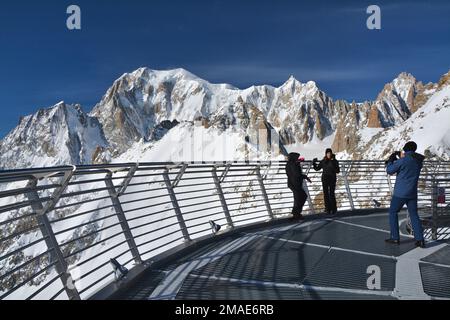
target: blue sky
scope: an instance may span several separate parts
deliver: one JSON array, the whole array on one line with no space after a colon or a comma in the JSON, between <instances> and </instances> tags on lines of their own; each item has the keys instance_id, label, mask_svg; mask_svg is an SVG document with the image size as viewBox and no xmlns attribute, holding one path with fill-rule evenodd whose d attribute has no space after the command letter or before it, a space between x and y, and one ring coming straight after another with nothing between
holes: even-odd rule
<instances>
[{"instance_id":1,"label":"blue sky","mask_svg":"<svg viewBox=\"0 0 450 320\"><path fill-rule=\"evenodd\" d=\"M0 3L0 76L1 100L0 138L16 126L20 116L29 114L63 100L69 103L81 103L86 111L90 110L119 76L143 66L158 69L182 67L211 82L226 82L242 88L255 84L281 85L291 75L302 81L315 80L321 89L335 99L359 100L374 99L385 83L391 81L399 72L408 71L424 82L435 81L450 68L450 0L418 1L341 0L337 1L213 0L146 0L88 0L43 0L37 1L7 0ZM82 31L69 31L66 27L66 8L71 4L80 5L82 12ZM380 5L382 12L382 30L368 30L366 26L366 8L372 4Z\"/></svg>"}]
</instances>

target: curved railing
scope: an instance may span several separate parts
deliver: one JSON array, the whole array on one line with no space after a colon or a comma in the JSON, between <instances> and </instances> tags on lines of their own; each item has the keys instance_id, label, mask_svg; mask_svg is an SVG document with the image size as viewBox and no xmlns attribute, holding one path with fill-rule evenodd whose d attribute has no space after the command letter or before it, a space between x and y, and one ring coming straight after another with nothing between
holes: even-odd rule
<instances>
[{"instance_id":1,"label":"curved railing","mask_svg":"<svg viewBox=\"0 0 450 320\"><path fill-rule=\"evenodd\" d=\"M0 299L87 299L115 280L110 261L112 257L129 269L180 245L208 236L214 236L209 221L217 223L226 231L237 227L289 216L293 200L287 185L283 162L235 162L231 163L164 163L118 164L17 170L0 172ZM395 177L387 177L383 161L340 161L341 169L336 190L339 210L382 208L388 207ZM426 162L419 188L420 204L425 212L436 207L437 180L450 178L450 162ZM305 207L305 214L320 213L323 209L320 172L313 172L311 162L305 162L302 169L313 181L304 187L310 197Z\"/></svg>"}]
</instances>

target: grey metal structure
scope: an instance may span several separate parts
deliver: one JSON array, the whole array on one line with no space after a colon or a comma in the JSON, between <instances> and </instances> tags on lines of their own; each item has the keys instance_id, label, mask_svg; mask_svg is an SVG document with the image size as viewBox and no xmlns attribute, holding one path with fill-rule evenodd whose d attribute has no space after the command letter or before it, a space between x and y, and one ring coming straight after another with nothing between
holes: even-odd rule
<instances>
[{"instance_id":1,"label":"grey metal structure","mask_svg":"<svg viewBox=\"0 0 450 320\"><path fill-rule=\"evenodd\" d=\"M31 169L0 172L0 299L89 299L117 287L109 260L113 257L129 269L132 275L146 269L157 261L189 247L196 247L206 239L216 239L209 224L209 220L223 226L221 235L233 234L255 224L274 224L290 216L293 199L287 184L283 162L235 162L231 163L136 163ZM373 211L375 202L379 204L377 210L388 208L395 177L387 177L383 161L341 161L342 170L336 189L339 210L349 212ZM450 162L426 162L419 187L419 204L428 238L445 239L449 234ZM304 162L304 169L313 181L308 186L308 204L305 208L305 214L320 213L323 209L320 172L308 171L312 163Z\"/></svg>"}]
</instances>

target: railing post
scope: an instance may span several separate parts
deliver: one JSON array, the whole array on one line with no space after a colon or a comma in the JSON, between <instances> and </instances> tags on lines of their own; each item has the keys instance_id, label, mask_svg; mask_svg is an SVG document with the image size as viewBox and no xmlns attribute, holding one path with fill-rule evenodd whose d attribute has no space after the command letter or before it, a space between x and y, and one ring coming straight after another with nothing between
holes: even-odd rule
<instances>
[{"instance_id":1,"label":"railing post","mask_svg":"<svg viewBox=\"0 0 450 320\"><path fill-rule=\"evenodd\" d=\"M315 210L313 202L311 198L310 191L309 193L309 188L306 182L307 181L303 181L303 188L304 190L307 195L308 207L309 205L310 211L314 214L315 214ZM305 173L307 176L311 170L312 164L310 163L308 168Z\"/></svg>"},{"instance_id":2,"label":"railing post","mask_svg":"<svg viewBox=\"0 0 450 320\"><path fill-rule=\"evenodd\" d=\"M432 181L432 240L437 240L438 217L438 211L437 213L438 207L438 198L437 200L438 194L438 187L437 182L435 176L433 176Z\"/></svg>"},{"instance_id":3,"label":"railing post","mask_svg":"<svg viewBox=\"0 0 450 320\"><path fill-rule=\"evenodd\" d=\"M226 218L227 222L228 225L232 228L234 227L232 219L225 199L221 185L219 178L217 174L217 167L213 167L212 172L212 174L215 186Z\"/></svg>"},{"instance_id":4,"label":"railing post","mask_svg":"<svg viewBox=\"0 0 450 320\"><path fill-rule=\"evenodd\" d=\"M130 183L139 167L139 163L136 163L135 165L131 167L120 188L118 192L117 193L117 197L119 197L123 195L128 187L129 183Z\"/></svg>"},{"instance_id":5,"label":"railing post","mask_svg":"<svg viewBox=\"0 0 450 320\"><path fill-rule=\"evenodd\" d=\"M392 184L391 177L388 173L387 175L387 179L389 190L391 197L393 196L393 188Z\"/></svg>"},{"instance_id":6,"label":"railing post","mask_svg":"<svg viewBox=\"0 0 450 320\"><path fill-rule=\"evenodd\" d=\"M259 183L262 194L264 199L265 205L269 215L270 219L274 219L273 211L272 210L267 193L265 187L264 183L263 178L260 171L260 166L257 166L256 171L257 178Z\"/></svg>"},{"instance_id":7,"label":"railing post","mask_svg":"<svg viewBox=\"0 0 450 320\"><path fill-rule=\"evenodd\" d=\"M39 225L40 230L45 240L46 245L50 252L51 261L56 261L55 268L60 276L66 293L70 300L81 300L79 293L74 284L71 276L68 270L68 266L65 260L58 242L53 231L45 209L36 190L35 189L37 185L37 179L35 178L28 183L27 188L33 189L35 190L30 191L25 194L28 199L32 202L31 206L34 212L36 212L36 219Z\"/></svg>"},{"instance_id":8,"label":"railing post","mask_svg":"<svg viewBox=\"0 0 450 320\"><path fill-rule=\"evenodd\" d=\"M125 237L129 248L132 255L136 263L140 264L142 263L142 259L140 255L139 251L132 234L121 204L119 199L119 195L113 183L112 178L112 171L106 175L105 179L105 183L108 189L109 195L120 224Z\"/></svg>"},{"instance_id":9,"label":"railing post","mask_svg":"<svg viewBox=\"0 0 450 320\"><path fill-rule=\"evenodd\" d=\"M346 188L347 193L351 208L352 211L356 210L355 209L349 182L348 179L348 174L350 171L352 167L352 162L348 168L344 165L343 166L344 169L343 172L344 183Z\"/></svg>"},{"instance_id":10,"label":"railing post","mask_svg":"<svg viewBox=\"0 0 450 320\"><path fill-rule=\"evenodd\" d=\"M191 241L184 219L175 194L173 185L170 180L169 173L168 175L169 170L165 169L163 176L167 189L169 195L180 227L182 233L185 240L186 241Z\"/></svg>"},{"instance_id":11,"label":"railing post","mask_svg":"<svg viewBox=\"0 0 450 320\"><path fill-rule=\"evenodd\" d=\"M221 184L224 181L231 167L231 163L227 163L225 167L225 169L220 178L219 181Z\"/></svg>"}]
</instances>

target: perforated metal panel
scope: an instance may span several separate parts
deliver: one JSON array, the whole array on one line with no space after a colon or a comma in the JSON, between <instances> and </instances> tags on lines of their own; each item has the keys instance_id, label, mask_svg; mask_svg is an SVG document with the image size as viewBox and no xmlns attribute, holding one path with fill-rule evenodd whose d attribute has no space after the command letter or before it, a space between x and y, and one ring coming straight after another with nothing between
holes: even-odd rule
<instances>
[{"instance_id":1,"label":"perforated metal panel","mask_svg":"<svg viewBox=\"0 0 450 320\"><path fill-rule=\"evenodd\" d=\"M450 266L450 246L446 246L438 251L422 259L422 261L441 264L448 265Z\"/></svg>"},{"instance_id":2,"label":"perforated metal panel","mask_svg":"<svg viewBox=\"0 0 450 320\"><path fill-rule=\"evenodd\" d=\"M414 241L408 238L401 237L402 242L401 245L390 245L385 243L385 239L389 238L389 234L375 230L368 229L332 221L328 221L328 223L313 228L307 232L300 232L296 230L287 232L279 236L291 240L318 244L346 249L391 256L398 256L405 253L414 248Z\"/></svg>"},{"instance_id":3,"label":"perforated metal panel","mask_svg":"<svg viewBox=\"0 0 450 320\"><path fill-rule=\"evenodd\" d=\"M386 232L366 228L380 226L387 217L377 215L344 220L356 224L355 226L334 221L322 220L308 221L302 224L287 223L269 228L254 229L245 233L235 233L231 237L219 238L184 255L175 255L174 260L161 269L168 271L174 271L176 267L192 262L206 262L182 277L179 290L173 295L174 298L190 300L205 299L285 300L324 299L341 300L396 299L390 294L395 288L396 261L394 257L415 248L413 240L405 238L400 246L385 244ZM450 268L437 267L429 264L420 265L425 292L433 297L450 298ZM150 271L124 295L119 298L126 299L147 299L156 287L164 278L164 272ZM367 286L369 265L380 267L380 291L371 291ZM449 262L450 251L447 247L422 260L444 264ZM230 251L223 251L234 241L246 240Z\"/></svg>"},{"instance_id":4,"label":"perforated metal panel","mask_svg":"<svg viewBox=\"0 0 450 320\"><path fill-rule=\"evenodd\" d=\"M229 300L301 300L390 300L395 298L391 296L343 292L343 291L338 292L318 290L305 290L300 288L269 285L261 285L246 283L240 283L208 278L201 278L194 276L189 276L184 283L176 298L182 300Z\"/></svg>"},{"instance_id":5,"label":"perforated metal panel","mask_svg":"<svg viewBox=\"0 0 450 320\"><path fill-rule=\"evenodd\" d=\"M213 276L240 279L265 281L285 283L300 283L312 269L315 265L327 251L327 249L313 247L283 242L275 240L262 240L256 244L250 245L227 255L193 272L198 275L209 275Z\"/></svg>"},{"instance_id":6,"label":"perforated metal panel","mask_svg":"<svg viewBox=\"0 0 450 320\"><path fill-rule=\"evenodd\" d=\"M386 215L366 216L359 216L351 217L340 219L339 218L336 220L352 223L378 229L389 231L390 229L389 218L388 214L384 214ZM407 217L407 213L402 212L398 214L399 220L401 220Z\"/></svg>"},{"instance_id":7,"label":"perforated metal panel","mask_svg":"<svg viewBox=\"0 0 450 320\"><path fill-rule=\"evenodd\" d=\"M169 263L164 269L167 270L172 270L184 263L198 259L203 256L211 252L213 252L230 243L240 236L239 235L235 235L220 240L220 241L213 242L205 245L187 254L182 256L178 256L176 260Z\"/></svg>"},{"instance_id":8,"label":"perforated metal panel","mask_svg":"<svg viewBox=\"0 0 450 320\"><path fill-rule=\"evenodd\" d=\"M200 278L193 276L189 276L185 281L176 298L184 300L197 300L201 299L216 300L286 300L298 300L303 299L301 288L291 288L252 284L231 282L214 279Z\"/></svg>"},{"instance_id":9,"label":"perforated metal panel","mask_svg":"<svg viewBox=\"0 0 450 320\"><path fill-rule=\"evenodd\" d=\"M396 260L374 256L370 256L340 251L330 250L306 278L302 283L310 286L368 290L367 281L370 275L368 272L368 266L376 266L380 268L380 280L381 286L380 290L385 291L392 291L395 286L395 270Z\"/></svg>"},{"instance_id":10,"label":"perforated metal panel","mask_svg":"<svg viewBox=\"0 0 450 320\"><path fill-rule=\"evenodd\" d=\"M309 291L302 290L302 298L305 300L396 300L396 298L392 296L381 295L369 294L364 294L352 293L340 291L341 292L331 291L325 291L321 290L313 291L307 290Z\"/></svg>"},{"instance_id":11,"label":"perforated metal panel","mask_svg":"<svg viewBox=\"0 0 450 320\"><path fill-rule=\"evenodd\" d=\"M446 298L450 298L450 268L423 263L420 263L420 268L422 279L423 286L425 293L431 296L435 297Z\"/></svg>"},{"instance_id":12,"label":"perforated metal panel","mask_svg":"<svg viewBox=\"0 0 450 320\"><path fill-rule=\"evenodd\" d=\"M164 279L165 275L163 272L156 271L152 271L147 272L130 288L126 291L111 297L111 299L116 300L147 300L148 298L159 283Z\"/></svg>"}]
</instances>

